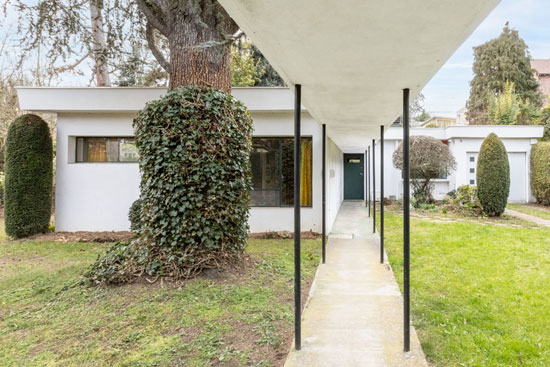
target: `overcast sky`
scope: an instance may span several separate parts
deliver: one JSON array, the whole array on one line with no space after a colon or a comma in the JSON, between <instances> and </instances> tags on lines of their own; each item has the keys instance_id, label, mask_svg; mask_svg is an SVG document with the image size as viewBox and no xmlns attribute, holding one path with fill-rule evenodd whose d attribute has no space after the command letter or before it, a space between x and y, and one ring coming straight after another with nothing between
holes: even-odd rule
<instances>
[{"instance_id":1,"label":"overcast sky","mask_svg":"<svg viewBox=\"0 0 550 367\"><path fill-rule=\"evenodd\" d=\"M432 79L423 90L425 97L425 107L431 115L455 115L458 110L464 107L469 94L469 82L472 78L473 47L483 43L499 35L505 23L509 21L511 27L518 30L520 35L528 45L532 58L550 58L550 0L503 0L497 7L455 53L442 68ZM88 85L89 76L81 77L68 75L59 81L59 85ZM9 25L18 19L12 12L0 27L5 32L9 29Z\"/></svg>"},{"instance_id":2,"label":"overcast sky","mask_svg":"<svg viewBox=\"0 0 550 367\"><path fill-rule=\"evenodd\" d=\"M503 0L459 49L455 53L427 85L423 91L425 98L425 108L432 114L454 115L460 108L464 107L469 95L469 82L472 78L473 47L483 43L490 39L498 37L507 20L512 28L518 30L520 36L528 45L532 58L550 58L550 0Z\"/></svg>"}]
</instances>

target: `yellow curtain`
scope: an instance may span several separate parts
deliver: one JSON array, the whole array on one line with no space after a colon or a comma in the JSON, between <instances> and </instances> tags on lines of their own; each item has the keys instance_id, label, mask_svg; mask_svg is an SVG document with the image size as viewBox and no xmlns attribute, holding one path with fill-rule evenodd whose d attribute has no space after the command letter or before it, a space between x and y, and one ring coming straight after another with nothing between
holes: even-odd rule
<instances>
[{"instance_id":1,"label":"yellow curtain","mask_svg":"<svg viewBox=\"0 0 550 367\"><path fill-rule=\"evenodd\" d=\"M107 162L107 147L105 139L89 138L88 143L87 162Z\"/></svg>"},{"instance_id":2,"label":"yellow curtain","mask_svg":"<svg viewBox=\"0 0 550 367\"><path fill-rule=\"evenodd\" d=\"M300 164L301 172L301 194L300 201L302 206L312 206L312 141L309 139L301 139L301 160Z\"/></svg>"}]
</instances>

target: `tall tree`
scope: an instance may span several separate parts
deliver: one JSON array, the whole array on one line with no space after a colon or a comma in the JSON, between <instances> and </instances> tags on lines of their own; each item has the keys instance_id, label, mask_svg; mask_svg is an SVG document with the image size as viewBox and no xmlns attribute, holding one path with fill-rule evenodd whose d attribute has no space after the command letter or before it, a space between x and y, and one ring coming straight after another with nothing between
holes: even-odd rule
<instances>
[{"instance_id":1,"label":"tall tree","mask_svg":"<svg viewBox=\"0 0 550 367\"><path fill-rule=\"evenodd\" d=\"M107 62L107 50L102 9L103 11L103 0L90 0L89 6L90 10L91 31L92 45L92 49L91 51L94 58L94 67L93 69L96 80L98 86L109 86L111 85Z\"/></svg>"},{"instance_id":2,"label":"tall tree","mask_svg":"<svg viewBox=\"0 0 550 367\"><path fill-rule=\"evenodd\" d=\"M216 0L190 0L184 1L162 0L135 0L146 21L146 36L148 44L155 57L170 76L170 88L188 85L204 85L229 92L231 88L230 57L230 45L241 35L236 24ZM168 60L157 47L155 31L166 37L170 51Z\"/></svg>"},{"instance_id":3,"label":"tall tree","mask_svg":"<svg viewBox=\"0 0 550 367\"><path fill-rule=\"evenodd\" d=\"M515 88L514 83L508 81L506 83L504 92L490 99L488 109L488 114L489 122L502 125L513 125L517 123L518 116L520 113L521 105L521 101L515 92Z\"/></svg>"},{"instance_id":4,"label":"tall tree","mask_svg":"<svg viewBox=\"0 0 550 367\"><path fill-rule=\"evenodd\" d=\"M530 63L530 55L527 44L520 38L517 30L510 29L507 21L500 36L474 48L474 60L473 67L474 77L470 83L470 95L467 105L467 114L470 124L485 124L490 123L487 113L490 101L497 95L505 91L507 80L515 85L515 91L519 98L539 108L542 104L542 98L537 81L534 76Z\"/></svg>"},{"instance_id":5,"label":"tall tree","mask_svg":"<svg viewBox=\"0 0 550 367\"><path fill-rule=\"evenodd\" d=\"M255 83L255 86L269 87L286 86L283 80L267 60L256 46L252 45L252 52L256 65L264 72L261 76L259 81Z\"/></svg>"},{"instance_id":6,"label":"tall tree","mask_svg":"<svg viewBox=\"0 0 550 367\"><path fill-rule=\"evenodd\" d=\"M96 85L109 85L108 68L112 69L119 62L131 54L136 43L148 46L153 56L168 73L171 88L189 85L204 85L227 91L231 89L230 60L230 44L241 35L236 24L216 0L49 0L30 5L24 0L8 0L7 4L17 11L23 21L19 26L20 40L25 52L41 48L46 51L50 68L59 73L74 70L87 58L93 58L93 68Z\"/></svg>"},{"instance_id":7,"label":"tall tree","mask_svg":"<svg viewBox=\"0 0 550 367\"><path fill-rule=\"evenodd\" d=\"M254 52L252 49L252 43L248 40L243 38L234 43L231 47L231 74L232 86L253 86L258 83L265 72L265 70L260 66L261 60L254 57Z\"/></svg>"}]
</instances>

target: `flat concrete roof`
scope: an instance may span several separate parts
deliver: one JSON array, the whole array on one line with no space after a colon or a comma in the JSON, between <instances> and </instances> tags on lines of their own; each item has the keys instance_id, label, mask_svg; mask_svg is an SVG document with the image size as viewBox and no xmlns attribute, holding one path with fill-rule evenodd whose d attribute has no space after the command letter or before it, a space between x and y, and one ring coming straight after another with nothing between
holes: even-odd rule
<instances>
[{"instance_id":1,"label":"flat concrete roof","mask_svg":"<svg viewBox=\"0 0 550 367\"><path fill-rule=\"evenodd\" d=\"M410 87L412 99L416 95L499 2L499 0L349 0L338 1L317 0L219 0L235 21L261 51L290 87L301 83L303 104L317 122L327 124L328 133L342 149L364 149L372 138L378 138L381 125L388 126L402 113L402 89Z\"/></svg>"},{"instance_id":2,"label":"flat concrete roof","mask_svg":"<svg viewBox=\"0 0 550 367\"><path fill-rule=\"evenodd\" d=\"M452 126L445 128L410 128L410 136L426 135L443 140L464 138L479 139L485 139L490 133L494 133L501 138L512 139L519 139L542 138L544 131L544 127L536 125L469 125L465 126ZM404 130L400 127L392 127L385 132L385 139L390 140L402 140Z\"/></svg>"},{"instance_id":3,"label":"flat concrete roof","mask_svg":"<svg viewBox=\"0 0 550 367\"><path fill-rule=\"evenodd\" d=\"M103 112L133 113L142 109L147 102L157 99L167 93L167 88L140 87L16 87L19 100L20 108L24 110L42 112L92 112L96 113ZM246 105L249 111L261 112L292 111L294 107L294 97L287 87L234 87L231 94Z\"/></svg>"}]
</instances>

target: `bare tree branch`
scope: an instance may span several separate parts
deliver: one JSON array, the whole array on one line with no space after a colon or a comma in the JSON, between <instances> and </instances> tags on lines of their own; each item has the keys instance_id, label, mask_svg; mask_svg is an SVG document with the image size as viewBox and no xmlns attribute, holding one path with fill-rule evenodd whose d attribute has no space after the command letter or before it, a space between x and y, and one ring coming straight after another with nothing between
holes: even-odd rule
<instances>
[{"instance_id":1,"label":"bare tree branch","mask_svg":"<svg viewBox=\"0 0 550 367\"><path fill-rule=\"evenodd\" d=\"M90 53L88 53L74 63L70 65L67 65L60 67L54 69L55 72L60 74L65 72L71 70L75 69L79 65L86 59L90 56Z\"/></svg>"},{"instance_id":2,"label":"bare tree branch","mask_svg":"<svg viewBox=\"0 0 550 367\"><path fill-rule=\"evenodd\" d=\"M165 35L169 33L168 28L163 18L168 17L170 14L156 14L156 9L154 9L152 5L146 2L146 0L136 0L137 5L140 10L144 15L147 20L148 24L151 24L154 28L158 29L161 33Z\"/></svg>"},{"instance_id":3,"label":"bare tree branch","mask_svg":"<svg viewBox=\"0 0 550 367\"><path fill-rule=\"evenodd\" d=\"M164 70L170 73L170 68L171 70L170 63L166 59L162 53L158 48L156 44L154 32L154 28L151 23L147 22L146 27L146 38L149 47L153 55L157 60Z\"/></svg>"}]
</instances>

